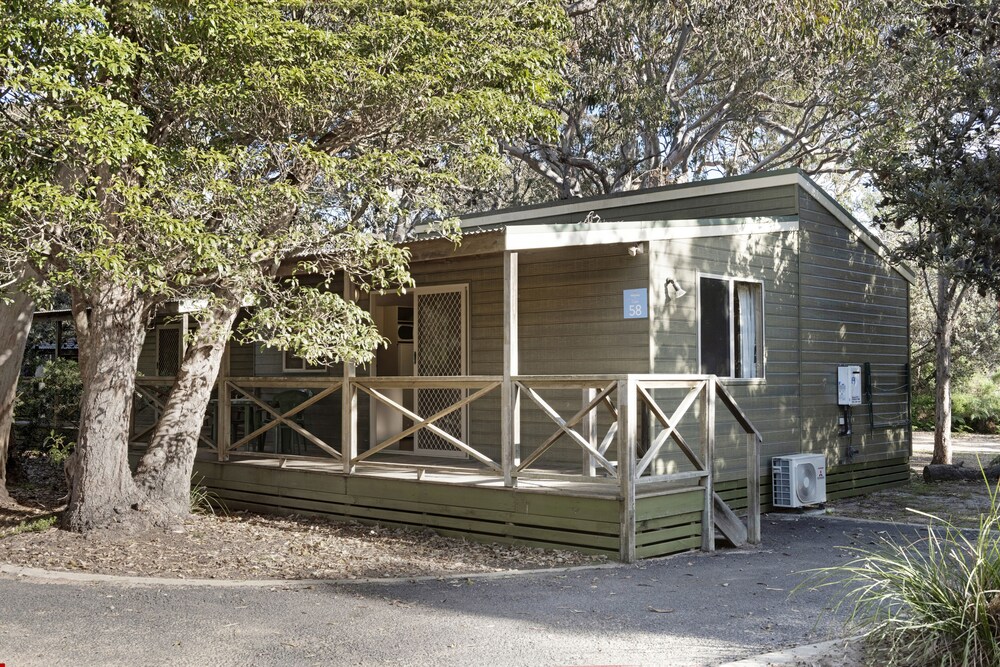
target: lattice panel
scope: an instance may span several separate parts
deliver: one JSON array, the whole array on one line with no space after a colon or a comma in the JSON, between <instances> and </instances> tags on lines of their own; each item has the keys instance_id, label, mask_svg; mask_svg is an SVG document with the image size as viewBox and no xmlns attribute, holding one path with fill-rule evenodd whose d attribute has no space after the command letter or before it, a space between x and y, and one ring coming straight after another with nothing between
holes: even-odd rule
<instances>
[{"instance_id":1,"label":"lattice panel","mask_svg":"<svg viewBox=\"0 0 1000 667\"><path fill-rule=\"evenodd\" d=\"M421 389L417 391L418 403L417 413L422 416L427 417L454 404L464 397L464 390L456 389ZM418 445L421 450L436 450L454 452L460 451L440 437L426 430L418 432ZM463 410L458 410L447 415L434 422L437 427L454 436L461 439L463 434Z\"/></svg>"},{"instance_id":2,"label":"lattice panel","mask_svg":"<svg viewBox=\"0 0 1000 667\"><path fill-rule=\"evenodd\" d=\"M450 376L463 374L463 293L458 291L417 294L418 303L416 311L418 374L422 376ZM416 392L416 410L422 417L427 417L452 405L464 397L466 391L459 389L421 389ZM456 453L457 449L435 434L423 430L417 433L417 448L423 450L432 450ZM464 410L459 410L438 420L435 425L459 439L463 438Z\"/></svg>"},{"instance_id":3,"label":"lattice panel","mask_svg":"<svg viewBox=\"0 0 1000 667\"><path fill-rule=\"evenodd\" d=\"M158 330L157 373L160 376L176 376L180 365L180 339L181 333L179 328L163 328Z\"/></svg>"}]
</instances>

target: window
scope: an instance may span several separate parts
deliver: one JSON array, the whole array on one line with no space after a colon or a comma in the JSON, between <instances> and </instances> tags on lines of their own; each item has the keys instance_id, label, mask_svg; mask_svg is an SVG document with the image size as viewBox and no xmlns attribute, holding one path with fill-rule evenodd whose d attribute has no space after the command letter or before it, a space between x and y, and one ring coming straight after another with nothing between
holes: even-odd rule
<instances>
[{"instance_id":1,"label":"window","mask_svg":"<svg viewBox=\"0 0 1000 667\"><path fill-rule=\"evenodd\" d=\"M157 376L164 377L173 377L177 375L183 354L181 327L177 325L159 326L156 330L157 356Z\"/></svg>"},{"instance_id":2,"label":"window","mask_svg":"<svg viewBox=\"0 0 1000 667\"><path fill-rule=\"evenodd\" d=\"M283 366L282 370L285 372L325 372L325 367L321 365L308 364L304 359L295 355L288 351L283 351Z\"/></svg>"},{"instance_id":3,"label":"window","mask_svg":"<svg viewBox=\"0 0 1000 667\"><path fill-rule=\"evenodd\" d=\"M699 355L701 373L744 379L762 378L764 374L763 298L762 284L732 279L701 276L699 280Z\"/></svg>"}]
</instances>

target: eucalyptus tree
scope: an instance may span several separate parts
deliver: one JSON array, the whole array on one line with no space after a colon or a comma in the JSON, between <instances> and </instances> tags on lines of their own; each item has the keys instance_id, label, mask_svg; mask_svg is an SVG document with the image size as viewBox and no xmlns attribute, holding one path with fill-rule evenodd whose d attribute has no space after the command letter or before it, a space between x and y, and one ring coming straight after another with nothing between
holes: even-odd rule
<instances>
[{"instance_id":1,"label":"eucalyptus tree","mask_svg":"<svg viewBox=\"0 0 1000 667\"><path fill-rule=\"evenodd\" d=\"M917 3L920 10L911 22L899 25L893 37L899 71L896 84L905 92L894 99L912 101L905 107L886 108L883 131L870 138L862 158L873 172L872 182L884 196L877 219L883 226L903 230L896 256L914 263L935 280L926 286L934 317L935 381L936 398L934 463L951 463L951 414L952 350L959 315L970 291L1000 296L1000 3L995 0L960 0L951 2Z\"/></svg>"},{"instance_id":2,"label":"eucalyptus tree","mask_svg":"<svg viewBox=\"0 0 1000 667\"><path fill-rule=\"evenodd\" d=\"M538 137L501 143L514 164L509 197L516 200L604 194L717 175L732 175L795 165L813 172L849 169L847 162L862 129L872 122L874 92L884 85L876 68L885 47L879 37L890 15L888 2L809 0L750 0L738 3L709 0L623 0L619 2L569 2L574 27L566 69L568 89L552 106L561 115L560 135L554 140Z\"/></svg>"},{"instance_id":3,"label":"eucalyptus tree","mask_svg":"<svg viewBox=\"0 0 1000 667\"><path fill-rule=\"evenodd\" d=\"M241 305L254 306L240 335L291 350L311 361L364 361L381 339L367 314L326 287L333 272L346 273L363 288L399 289L409 284L405 253L393 245L384 230L419 213L439 215L443 194L492 176L499 166L495 138L546 132L554 121L542 105L558 90L564 10L552 0L499 3L477 0L229 0L210 4L178 0L9 0L0 7L0 62L5 78L0 103L0 148L5 166L31 155L29 170L4 170L0 185L7 224L3 247L29 264L47 287L69 290L80 351L83 392L80 436L69 468L72 492L65 523L78 531L123 522L170 524L187 513L189 485L197 439L226 341ZM127 447L137 361L148 321L165 302L184 299L201 305L175 382L135 476L128 470ZM300 280L302 272L326 275L321 284Z\"/></svg>"}]
</instances>

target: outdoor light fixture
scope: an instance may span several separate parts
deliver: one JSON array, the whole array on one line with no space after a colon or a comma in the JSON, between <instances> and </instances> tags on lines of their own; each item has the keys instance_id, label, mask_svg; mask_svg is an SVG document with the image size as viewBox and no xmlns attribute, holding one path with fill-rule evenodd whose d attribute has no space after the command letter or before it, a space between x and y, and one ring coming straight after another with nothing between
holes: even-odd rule
<instances>
[{"instance_id":1,"label":"outdoor light fixture","mask_svg":"<svg viewBox=\"0 0 1000 667\"><path fill-rule=\"evenodd\" d=\"M631 245L627 250L628 254L633 257L644 254L644 246L641 244Z\"/></svg>"},{"instance_id":2,"label":"outdoor light fixture","mask_svg":"<svg viewBox=\"0 0 1000 667\"><path fill-rule=\"evenodd\" d=\"M675 279L672 278L667 280L665 284L667 301L682 297L686 294L686 290L683 289ZM672 297L670 287L673 286L674 291Z\"/></svg>"}]
</instances>

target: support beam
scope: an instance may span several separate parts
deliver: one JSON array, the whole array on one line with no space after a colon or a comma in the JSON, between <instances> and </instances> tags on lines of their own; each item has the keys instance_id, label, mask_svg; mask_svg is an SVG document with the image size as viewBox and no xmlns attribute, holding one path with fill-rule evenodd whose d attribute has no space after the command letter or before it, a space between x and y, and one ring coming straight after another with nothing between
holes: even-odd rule
<instances>
[{"instance_id":1,"label":"support beam","mask_svg":"<svg viewBox=\"0 0 1000 667\"><path fill-rule=\"evenodd\" d=\"M343 360L343 382L341 390L342 396L341 423L342 428L341 439L341 457L344 474L350 475L354 472L357 449L358 403L357 390L353 382L356 373L355 364ZM344 270L343 281L343 299L350 301L355 301L355 289L349 273Z\"/></svg>"},{"instance_id":2,"label":"support beam","mask_svg":"<svg viewBox=\"0 0 1000 667\"><path fill-rule=\"evenodd\" d=\"M635 479L637 444L637 385L633 376L628 376L618 382L618 413L619 417L617 471L620 487L620 560L625 563L633 563L636 559L636 488Z\"/></svg>"},{"instance_id":3,"label":"support beam","mask_svg":"<svg viewBox=\"0 0 1000 667\"><path fill-rule=\"evenodd\" d=\"M595 410L589 410L583 418L579 426L581 435L589 442L592 448L596 450L599 446L597 429L598 425L597 415ZM582 472L584 476L590 477L594 477L596 473L596 467L595 460L585 448L582 452ZM596 400L597 392L596 388L586 388L582 390L582 403L585 408Z\"/></svg>"},{"instance_id":4,"label":"support beam","mask_svg":"<svg viewBox=\"0 0 1000 667\"><path fill-rule=\"evenodd\" d=\"M505 486L512 487L516 485L515 471L520 463L520 393L513 378L519 374L518 335L518 252L503 252L503 378L501 390L501 463Z\"/></svg>"},{"instance_id":5,"label":"support beam","mask_svg":"<svg viewBox=\"0 0 1000 667\"><path fill-rule=\"evenodd\" d=\"M761 540L761 510L760 487L760 465L762 440L758 434L752 433L747 435L748 459L747 487L748 499L747 528L747 539L750 544L759 544Z\"/></svg>"},{"instance_id":6,"label":"support beam","mask_svg":"<svg viewBox=\"0 0 1000 667\"><path fill-rule=\"evenodd\" d=\"M232 438L231 429L232 425L231 392L228 382L231 370L230 350L231 346L228 341L224 350L216 385L217 397L216 429L217 439L217 453L219 462L223 462L229 459L229 454Z\"/></svg>"},{"instance_id":7,"label":"support beam","mask_svg":"<svg viewBox=\"0 0 1000 667\"><path fill-rule=\"evenodd\" d=\"M718 381L715 376L710 376L705 385L703 405L703 426L704 430L702 460L709 475L703 478L702 484L704 488L704 506L702 520L702 552L715 552L714 485L715 424L716 390Z\"/></svg>"}]
</instances>

